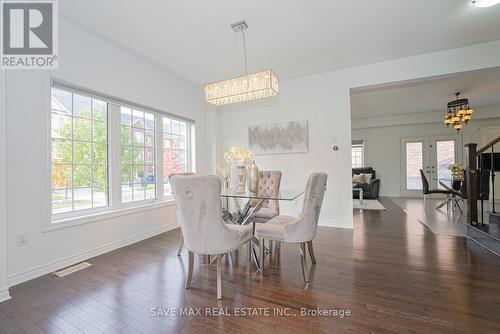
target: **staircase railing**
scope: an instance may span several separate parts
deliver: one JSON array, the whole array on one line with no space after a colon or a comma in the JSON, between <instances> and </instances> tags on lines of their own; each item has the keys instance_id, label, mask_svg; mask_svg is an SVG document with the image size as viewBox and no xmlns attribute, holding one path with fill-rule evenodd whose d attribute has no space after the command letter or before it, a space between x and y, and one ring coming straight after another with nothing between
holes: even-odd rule
<instances>
[{"instance_id":1,"label":"staircase railing","mask_svg":"<svg viewBox=\"0 0 500 334\"><path fill-rule=\"evenodd\" d=\"M466 144L466 171L467 193L467 222L472 225L484 224L484 200L488 200L487 195L488 193L486 187L491 188L492 202L492 213L496 213L495 202L495 169L500 168L495 163L495 144L500 143L500 136L495 139L477 151L477 144L474 143ZM489 154L489 164L485 167L485 161L486 154ZM478 212L477 201L480 200L480 212ZM478 214L480 214L480 220L478 220ZM485 182L486 177L489 179Z\"/></svg>"}]
</instances>

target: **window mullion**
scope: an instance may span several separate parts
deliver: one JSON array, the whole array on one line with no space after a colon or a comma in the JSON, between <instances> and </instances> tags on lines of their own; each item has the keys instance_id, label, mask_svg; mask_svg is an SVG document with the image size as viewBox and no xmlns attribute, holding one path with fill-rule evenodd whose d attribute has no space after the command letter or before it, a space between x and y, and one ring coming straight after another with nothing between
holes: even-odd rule
<instances>
[{"instance_id":1,"label":"window mullion","mask_svg":"<svg viewBox=\"0 0 500 334\"><path fill-rule=\"evenodd\" d=\"M155 131L155 142L156 140L155 150L156 160L155 158L156 179L157 199L161 200L165 198L164 191L164 172L163 149L164 142L163 137L163 117L155 115L155 124L156 122Z\"/></svg>"},{"instance_id":2,"label":"window mullion","mask_svg":"<svg viewBox=\"0 0 500 334\"><path fill-rule=\"evenodd\" d=\"M109 157L109 185L110 193L109 198L111 202L110 207L114 209L118 208L121 203L121 161L120 163L121 155L121 140L120 117L120 106L110 103L109 102L108 107L109 126L108 127Z\"/></svg>"},{"instance_id":3,"label":"window mullion","mask_svg":"<svg viewBox=\"0 0 500 334\"><path fill-rule=\"evenodd\" d=\"M76 211L75 210L75 201L74 186L75 178L74 167L75 169L74 162L74 123L75 121L73 115L74 117L74 96L75 95L71 94L71 185L72 207L72 212Z\"/></svg>"},{"instance_id":4,"label":"window mullion","mask_svg":"<svg viewBox=\"0 0 500 334\"><path fill-rule=\"evenodd\" d=\"M196 172L196 141L195 134L196 136L195 124L193 123L188 123L189 133L189 139L188 137L189 143L189 152L187 153L189 157L189 161L190 166L189 167L191 172Z\"/></svg>"}]
</instances>

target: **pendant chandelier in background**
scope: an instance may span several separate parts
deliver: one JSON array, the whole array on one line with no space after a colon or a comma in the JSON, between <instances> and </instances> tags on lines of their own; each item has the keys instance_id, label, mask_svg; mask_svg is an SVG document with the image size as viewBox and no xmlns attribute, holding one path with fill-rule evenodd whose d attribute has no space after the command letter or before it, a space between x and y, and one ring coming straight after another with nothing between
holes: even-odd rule
<instances>
[{"instance_id":1,"label":"pendant chandelier in background","mask_svg":"<svg viewBox=\"0 0 500 334\"><path fill-rule=\"evenodd\" d=\"M448 102L447 107L447 114L445 115L444 122L448 128L451 124L454 129L458 131L468 124L472 117L473 111L470 107L469 100L465 98L459 99L460 92L456 92L456 100Z\"/></svg>"}]
</instances>

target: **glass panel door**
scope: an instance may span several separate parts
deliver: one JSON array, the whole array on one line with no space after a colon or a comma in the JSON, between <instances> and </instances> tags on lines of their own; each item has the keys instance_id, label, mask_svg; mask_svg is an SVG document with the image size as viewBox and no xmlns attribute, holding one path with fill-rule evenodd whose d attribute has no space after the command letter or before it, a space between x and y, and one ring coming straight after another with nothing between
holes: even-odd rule
<instances>
[{"instance_id":1,"label":"glass panel door","mask_svg":"<svg viewBox=\"0 0 500 334\"><path fill-rule=\"evenodd\" d=\"M423 196L422 189L422 181L420 173L420 169L422 169L431 189L445 189L439 184L439 180L448 186L452 185L451 176L451 172L448 168L449 164L457 163L462 161L462 137L459 135L452 135L448 136L414 137L401 139L401 196L410 197L418 197Z\"/></svg>"},{"instance_id":2,"label":"glass panel door","mask_svg":"<svg viewBox=\"0 0 500 334\"><path fill-rule=\"evenodd\" d=\"M449 187L451 187L451 178L450 171L448 168L449 165L455 163L455 140L447 140L445 141L436 141L436 159L435 174L437 181L440 181L445 184ZM440 189L445 189L442 185L437 182L437 187Z\"/></svg>"},{"instance_id":3,"label":"glass panel door","mask_svg":"<svg viewBox=\"0 0 500 334\"><path fill-rule=\"evenodd\" d=\"M423 167L423 142L406 142L406 190L422 190L422 185L420 171Z\"/></svg>"},{"instance_id":4,"label":"glass panel door","mask_svg":"<svg viewBox=\"0 0 500 334\"><path fill-rule=\"evenodd\" d=\"M422 169L428 179L429 171L430 171L428 161L428 137L416 137L414 138L402 138L402 174L401 191L403 196L417 196L418 194L422 194L422 181L420 171Z\"/></svg>"},{"instance_id":5,"label":"glass panel door","mask_svg":"<svg viewBox=\"0 0 500 334\"><path fill-rule=\"evenodd\" d=\"M461 135L452 135L450 136L440 136L430 137L430 154L431 162L430 160L432 180L430 182L432 188L444 189L440 182L444 183L446 186L451 187L452 183L451 176L451 171L447 168L451 164L462 162Z\"/></svg>"}]
</instances>

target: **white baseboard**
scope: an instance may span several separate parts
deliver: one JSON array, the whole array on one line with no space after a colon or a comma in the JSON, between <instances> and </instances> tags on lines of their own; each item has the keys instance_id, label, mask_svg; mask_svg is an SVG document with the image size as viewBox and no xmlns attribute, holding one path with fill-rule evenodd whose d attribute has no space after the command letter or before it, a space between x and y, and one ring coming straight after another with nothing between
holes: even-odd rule
<instances>
[{"instance_id":1,"label":"white baseboard","mask_svg":"<svg viewBox=\"0 0 500 334\"><path fill-rule=\"evenodd\" d=\"M9 293L8 287L2 287L4 288L0 288L0 303L8 300L12 298L11 297Z\"/></svg>"},{"instance_id":2,"label":"white baseboard","mask_svg":"<svg viewBox=\"0 0 500 334\"><path fill-rule=\"evenodd\" d=\"M9 287L19 284L64 268L70 266L97 256L129 245L168 231L178 227L177 222L174 221L161 226L124 239L119 240L70 256L35 267L8 276L8 283Z\"/></svg>"},{"instance_id":3,"label":"white baseboard","mask_svg":"<svg viewBox=\"0 0 500 334\"><path fill-rule=\"evenodd\" d=\"M353 223L351 222L340 221L332 220L328 220L322 219L324 220L320 220L318 224L320 226L331 227L340 228L353 229Z\"/></svg>"}]
</instances>

